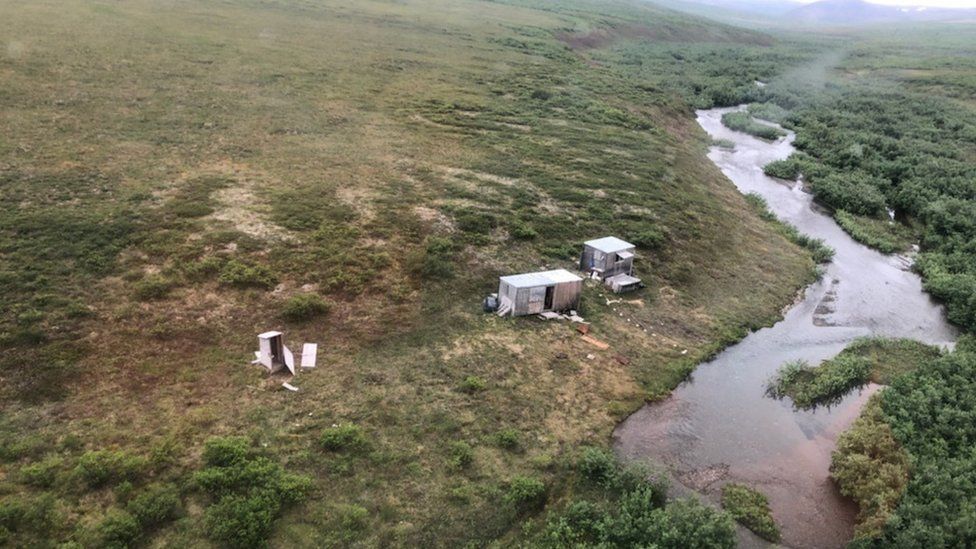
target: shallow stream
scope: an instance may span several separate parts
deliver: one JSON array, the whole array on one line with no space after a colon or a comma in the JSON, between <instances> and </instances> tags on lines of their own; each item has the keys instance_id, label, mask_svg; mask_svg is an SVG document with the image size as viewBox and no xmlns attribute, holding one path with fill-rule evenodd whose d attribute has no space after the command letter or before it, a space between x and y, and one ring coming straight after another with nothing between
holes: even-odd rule
<instances>
[{"instance_id":1,"label":"shallow stream","mask_svg":"<svg viewBox=\"0 0 976 549\"><path fill-rule=\"evenodd\" d=\"M837 251L822 280L808 287L803 297L776 325L753 333L712 360L697 367L692 376L663 401L647 405L627 419L614 431L616 451L626 459L639 459L665 466L681 486L717 498L721 485L732 480L752 485L767 495L785 545L793 547L842 547L850 539L857 508L839 494L827 472L837 436L854 420L876 385L852 393L832 408L796 412L788 400L780 401L765 396L765 384L785 362L802 359L814 364L835 355L857 337L872 335L912 338L935 344L952 344L957 332L945 319L943 308L923 292L920 278L909 270L910 259L884 255L857 243L812 202L812 198L800 185L764 176L762 166L774 160L786 158L793 150L793 134L771 143L722 126L721 115L734 109L699 110L697 121L713 138L735 142L735 149L712 147L709 157L742 192L761 194L777 217L797 227L802 232L822 239ZM746 536L745 545L758 544L757 539Z\"/></svg>"}]
</instances>

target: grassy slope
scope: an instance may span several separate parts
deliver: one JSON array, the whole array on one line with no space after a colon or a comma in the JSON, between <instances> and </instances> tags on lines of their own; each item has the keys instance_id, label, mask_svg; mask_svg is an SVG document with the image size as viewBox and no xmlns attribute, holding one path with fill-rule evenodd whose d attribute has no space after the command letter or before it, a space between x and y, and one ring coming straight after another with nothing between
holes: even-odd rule
<instances>
[{"instance_id":1,"label":"grassy slope","mask_svg":"<svg viewBox=\"0 0 976 549\"><path fill-rule=\"evenodd\" d=\"M2 224L4 304L18 315L3 321L5 400L0 426L0 492L16 498L41 492L17 482L20 466L51 453L65 458L52 492L65 512L44 533L61 540L87 528L125 497L109 488L78 492L69 472L84 449L120 448L136 454L165 453L151 476L179 484L199 464L201 442L216 434L245 433L274 452L289 469L315 477L313 500L285 517L276 535L279 544L321 545L346 541L450 544L505 535L516 518L499 502L503 483L517 473L536 475L558 487L560 457L582 442L604 443L615 420L647 396L668 392L700 358L751 328L771 321L811 271L810 260L758 218L703 155L706 141L676 99L635 86L618 67L589 63L554 37L558 32L587 32L613 18L582 4L541 9L486 3L123 3L0 4L3 135L0 139L0 169L6 190ZM569 253L586 237L643 231L663 234L663 246L643 252L639 269L649 288L610 308L595 288L586 290L584 311L611 351L589 348L566 326L483 317L477 304L501 272L545 266L570 266ZM298 378L299 394L283 392L248 364L256 332L284 327L290 343L320 342L319 370ZM631 40L733 39L749 36L695 25L645 7L621 4L620 16L664 31L628 35ZM275 291L228 289L207 273L205 259L218 267L232 260L269 267L280 283ZM328 454L314 444L323 427L353 421L368 432L369 451L343 458ZM456 276L449 282L424 280L411 267L423 261L424 240L439 234L452 240ZM301 291L319 291L338 304L327 318L291 325L278 317L285 298ZM155 535L162 542L188 545L203 537L200 498L187 491L187 515ZM461 439L475 446L474 466L462 475L448 466L449 442ZM134 293L148 276L174 287L161 300L141 301ZM515 452L491 444L493 433L513 427L522 441ZM456 389L467 374L485 378L487 389L471 396ZM508 236L515 220L534 228L536 239L516 242ZM366 521L344 521L346 504L365 507Z\"/></svg>"}]
</instances>

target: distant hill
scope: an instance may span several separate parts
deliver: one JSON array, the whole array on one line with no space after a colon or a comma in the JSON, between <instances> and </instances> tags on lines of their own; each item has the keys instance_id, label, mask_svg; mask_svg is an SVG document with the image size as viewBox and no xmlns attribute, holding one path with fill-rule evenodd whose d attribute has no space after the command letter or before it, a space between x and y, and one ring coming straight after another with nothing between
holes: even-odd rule
<instances>
[{"instance_id":1,"label":"distant hill","mask_svg":"<svg viewBox=\"0 0 976 549\"><path fill-rule=\"evenodd\" d=\"M889 6L870 3L862 0L821 0L793 9L782 17L795 23L815 25L823 24L834 25L859 25L880 23L968 20L976 19L976 9L961 9Z\"/></svg>"}]
</instances>

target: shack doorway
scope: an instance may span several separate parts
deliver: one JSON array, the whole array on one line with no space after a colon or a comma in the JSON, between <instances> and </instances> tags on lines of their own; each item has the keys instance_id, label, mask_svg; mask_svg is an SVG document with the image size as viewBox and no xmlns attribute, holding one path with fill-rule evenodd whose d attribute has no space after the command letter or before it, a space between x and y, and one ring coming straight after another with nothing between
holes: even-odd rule
<instances>
[{"instance_id":1,"label":"shack doorway","mask_svg":"<svg viewBox=\"0 0 976 549\"><path fill-rule=\"evenodd\" d=\"M553 302L555 286L548 286L546 288L544 302L544 310L551 310L553 307Z\"/></svg>"}]
</instances>

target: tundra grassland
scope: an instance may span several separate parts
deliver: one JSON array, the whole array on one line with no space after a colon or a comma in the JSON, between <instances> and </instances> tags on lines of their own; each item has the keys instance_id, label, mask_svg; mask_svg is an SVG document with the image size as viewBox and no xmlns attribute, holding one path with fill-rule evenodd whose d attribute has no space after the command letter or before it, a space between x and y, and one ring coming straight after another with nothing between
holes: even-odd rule
<instances>
[{"instance_id":1,"label":"tundra grassland","mask_svg":"<svg viewBox=\"0 0 976 549\"><path fill-rule=\"evenodd\" d=\"M0 358L0 544L203 546L453 546L514 540L566 498L580 445L607 446L613 424L646 400L665 396L701 360L756 327L770 324L815 270L810 256L759 215L704 156L710 141L694 124L689 96L600 55L624 44L671 44L676 52L735 45L772 52L773 38L631 3L357 2L88 2L0 2ZM583 239L616 234L639 244L638 272L648 287L612 303L600 288L587 284L581 311L610 350L591 348L569 325L483 315L479 302L503 273L572 266ZM294 394L250 364L257 332L281 328L293 349L304 341L319 342L319 367L296 378ZM760 70L736 76L743 86L794 59L777 55Z\"/></svg>"}]
</instances>

